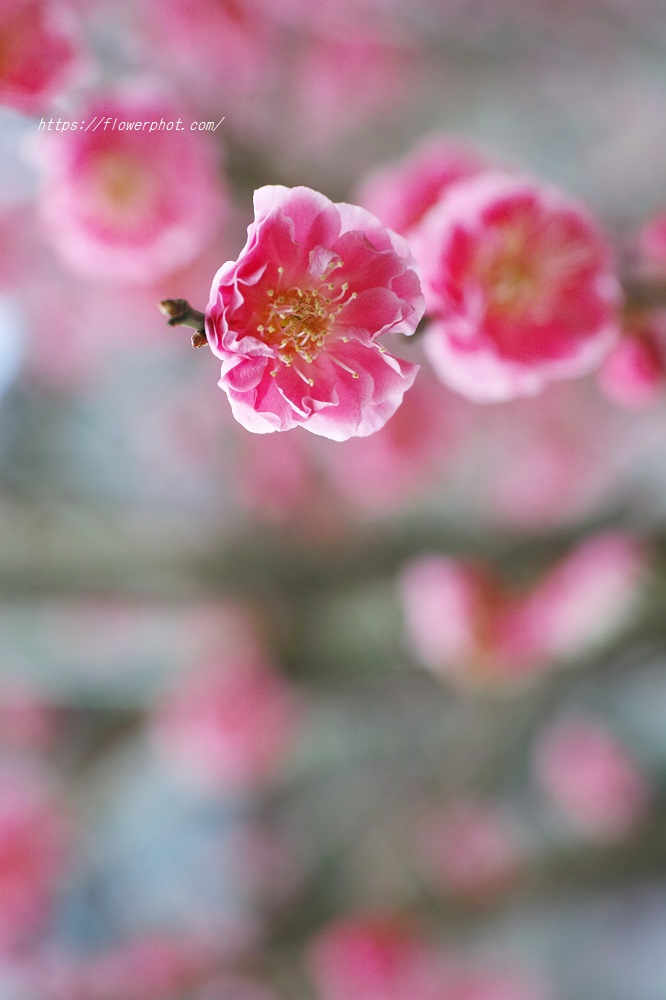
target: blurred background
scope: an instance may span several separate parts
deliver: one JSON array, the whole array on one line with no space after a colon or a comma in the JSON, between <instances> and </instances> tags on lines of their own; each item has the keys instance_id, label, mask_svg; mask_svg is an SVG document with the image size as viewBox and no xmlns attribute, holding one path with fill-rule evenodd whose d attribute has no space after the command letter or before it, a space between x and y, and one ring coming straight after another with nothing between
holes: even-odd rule
<instances>
[{"instance_id":1,"label":"blurred background","mask_svg":"<svg viewBox=\"0 0 666 1000\"><path fill-rule=\"evenodd\" d=\"M191 349L187 330L167 328L156 303L178 296L205 310L213 275L243 246L256 186L309 185L335 200L355 201L374 170L401 159L432 133L559 186L588 205L610 233L622 268L636 267L645 223L666 208L666 8L662 0L228 0L1 0L0 22L0 1000L663 1000L666 995L666 633L663 610L666 585L666 380L655 377L650 392L621 406L592 378L554 386L534 399L477 407L445 389L425 365L418 338L390 349L424 367L395 417L376 435L338 445L303 431L255 437L233 422L211 352ZM166 123L139 135L107 124L138 119Z\"/></svg>"}]
</instances>

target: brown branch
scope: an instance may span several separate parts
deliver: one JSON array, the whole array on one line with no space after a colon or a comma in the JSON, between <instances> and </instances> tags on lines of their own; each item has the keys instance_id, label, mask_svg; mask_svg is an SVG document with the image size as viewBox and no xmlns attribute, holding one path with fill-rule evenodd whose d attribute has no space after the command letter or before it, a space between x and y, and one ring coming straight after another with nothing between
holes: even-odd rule
<instances>
[{"instance_id":1,"label":"brown branch","mask_svg":"<svg viewBox=\"0 0 666 1000\"><path fill-rule=\"evenodd\" d=\"M199 348L208 344L205 332L205 317L203 313L195 309L184 299L168 299L159 302L159 309L168 319L168 325L173 327L178 326L184 326L196 330L191 339L192 347Z\"/></svg>"}]
</instances>

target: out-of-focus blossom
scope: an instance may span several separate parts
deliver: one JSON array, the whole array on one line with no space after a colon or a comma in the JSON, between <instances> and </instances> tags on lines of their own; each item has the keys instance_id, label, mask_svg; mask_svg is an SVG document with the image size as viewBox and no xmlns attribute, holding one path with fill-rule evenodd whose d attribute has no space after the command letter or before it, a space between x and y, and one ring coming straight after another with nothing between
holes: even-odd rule
<instances>
[{"instance_id":1,"label":"out-of-focus blossom","mask_svg":"<svg viewBox=\"0 0 666 1000\"><path fill-rule=\"evenodd\" d=\"M579 715L557 721L542 733L536 747L534 764L537 781L551 800L579 832L590 837L611 840L627 834L645 815L649 798L649 790L646 778L629 749L600 721L594 718Z\"/></svg>"},{"instance_id":2,"label":"out-of-focus blossom","mask_svg":"<svg viewBox=\"0 0 666 1000\"><path fill-rule=\"evenodd\" d=\"M447 468L458 451L470 415L461 399L446 391L427 371L422 371L393 418L378 433L367 438L351 440L343 450L323 443L320 452L326 468L338 491L354 506L374 512L386 511L408 502L423 492L436 476Z\"/></svg>"},{"instance_id":3,"label":"out-of-focus blossom","mask_svg":"<svg viewBox=\"0 0 666 1000\"><path fill-rule=\"evenodd\" d=\"M392 229L408 237L430 209L436 205L456 182L475 176L490 168L486 157L472 146L439 134L425 137L406 157L394 164L378 168L370 172L357 189L356 200Z\"/></svg>"},{"instance_id":4,"label":"out-of-focus blossom","mask_svg":"<svg viewBox=\"0 0 666 1000\"><path fill-rule=\"evenodd\" d=\"M42 219L56 248L75 271L114 284L147 284L191 262L211 241L223 215L225 198L216 168L214 148L208 135L187 128L190 117L180 106L154 90L137 88L98 95L72 115L80 125L76 130L40 133L39 156L44 177L40 205ZM124 122L139 123L137 128L119 129Z\"/></svg>"},{"instance_id":5,"label":"out-of-focus blossom","mask_svg":"<svg viewBox=\"0 0 666 1000\"><path fill-rule=\"evenodd\" d=\"M207 105L215 98L220 115L233 116L233 101L229 101L229 95L248 94L270 80L274 67L277 42L272 17L252 0L148 0L140 9L142 24L141 34L145 34L145 56L152 64L158 58L171 77L178 74L191 84L190 90L193 100L202 100Z\"/></svg>"},{"instance_id":6,"label":"out-of-focus blossom","mask_svg":"<svg viewBox=\"0 0 666 1000\"><path fill-rule=\"evenodd\" d=\"M666 210L657 214L645 223L639 235L639 250L644 262L651 271L658 275L666 276Z\"/></svg>"},{"instance_id":7,"label":"out-of-focus blossom","mask_svg":"<svg viewBox=\"0 0 666 1000\"><path fill-rule=\"evenodd\" d=\"M444 980L443 964L438 955L406 926L397 920L373 916L360 916L342 919L324 929L310 947L309 964L320 1000L406 1000L441 1000Z\"/></svg>"},{"instance_id":8,"label":"out-of-focus blossom","mask_svg":"<svg viewBox=\"0 0 666 1000\"><path fill-rule=\"evenodd\" d=\"M54 0L3 0L0 10L0 102L28 114L45 112L52 99L63 91L76 74L81 63L76 26L71 13L65 4Z\"/></svg>"},{"instance_id":9,"label":"out-of-focus blossom","mask_svg":"<svg viewBox=\"0 0 666 1000\"><path fill-rule=\"evenodd\" d=\"M408 640L418 659L437 676L465 685L491 684L523 680L539 666L530 636L510 628L513 604L500 580L487 568L477 563L434 555L426 555L411 562L403 571L399 583L406 619Z\"/></svg>"},{"instance_id":10,"label":"out-of-focus blossom","mask_svg":"<svg viewBox=\"0 0 666 1000\"><path fill-rule=\"evenodd\" d=\"M69 833L64 814L42 776L25 765L3 762L0 774L0 951L12 950L35 936L48 916L54 899L54 894L62 874Z\"/></svg>"},{"instance_id":11,"label":"out-of-focus blossom","mask_svg":"<svg viewBox=\"0 0 666 1000\"><path fill-rule=\"evenodd\" d=\"M44 750L51 746L58 729L58 721L54 709L40 698L37 692L33 691L30 686L19 680L3 680L0 684L0 744L13 750Z\"/></svg>"},{"instance_id":12,"label":"out-of-focus blossom","mask_svg":"<svg viewBox=\"0 0 666 1000\"><path fill-rule=\"evenodd\" d=\"M526 646L532 645L536 654L544 658L572 658L610 640L630 624L636 614L645 589L648 573L648 557L644 546L633 536L618 531L601 533L582 542L560 561L521 599L511 625L521 635Z\"/></svg>"},{"instance_id":13,"label":"out-of-focus blossom","mask_svg":"<svg viewBox=\"0 0 666 1000\"><path fill-rule=\"evenodd\" d=\"M484 968L486 969L468 969L453 975L451 985L443 992L442 1000L548 1000L550 993L545 984L535 978L513 970Z\"/></svg>"},{"instance_id":14,"label":"out-of-focus blossom","mask_svg":"<svg viewBox=\"0 0 666 1000\"><path fill-rule=\"evenodd\" d=\"M644 548L634 537L617 532L606 532L583 542L529 588L512 591L486 567L472 562L434 555L415 558L403 571L399 583L405 613L409 642L420 661L437 675L468 684L482 682L520 682L539 672L551 661L579 656L618 634L634 617L646 583L647 560Z\"/></svg>"},{"instance_id":15,"label":"out-of-focus blossom","mask_svg":"<svg viewBox=\"0 0 666 1000\"><path fill-rule=\"evenodd\" d=\"M228 395L235 418L250 431L265 433L299 426L337 441L378 431L395 411L415 378L418 366L392 357L376 341L380 335L395 331L412 334L422 314L423 301L413 259L405 240L389 231L361 207L333 203L312 189L271 186L255 191L255 220L248 228L248 241L237 261L226 262L214 277L206 318L206 332L211 349L223 360L221 386Z\"/></svg>"},{"instance_id":16,"label":"out-of-focus blossom","mask_svg":"<svg viewBox=\"0 0 666 1000\"><path fill-rule=\"evenodd\" d=\"M118 997L128 1000L177 1000L188 986L199 979L206 966L207 957L186 941L174 940L158 935L140 937L106 952L88 961L83 970L83 979L85 991L91 1000L114 1000Z\"/></svg>"},{"instance_id":17,"label":"out-of-focus blossom","mask_svg":"<svg viewBox=\"0 0 666 1000\"><path fill-rule=\"evenodd\" d=\"M497 804L476 799L459 799L428 815L419 833L419 847L424 867L436 885L449 893L482 901L495 896L510 886L518 874L523 859L516 829L506 813Z\"/></svg>"},{"instance_id":18,"label":"out-of-focus blossom","mask_svg":"<svg viewBox=\"0 0 666 1000\"><path fill-rule=\"evenodd\" d=\"M234 790L260 785L275 774L293 737L299 714L296 696L286 681L276 669L256 656L250 657L227 657L212 661L178 679L157 707L152 726L154 741L161 754L188 780L214 788Z\"/></svg>"},{"instance_id":19,"label":"out-of-focus blossom","mask_svg":"<svg viewBox=\"0 0 666 1000\"><path fill-rule=\"evenodd\" d=\"M160 932L143 934L91 954L72 954L50 947L34 956L26 967L25 978L34 995L47 1000L116 1000L121 997L125 1000L179 1000L186 990L206 978L215 961L214 950L209 942L185 935L178 939Z\"/></svg>"},{"instance_id":20,"label":"out-of-focus blossom","mask_svg":"<svg viewBox=\"0 0 666 1000\"><path fill-rule=\"evenodd\" d=\"M551 381L582 376L597 368L619 335L618 312L620 289L606 242L586 209L548 186L529 179L490 173L458 183L425 217L411 246L422 268L426 306L435 321L426 333L423 347L441 381L479 403L537 394Z\"/></svg>"},{"instance_id":21,"label":"out-of-focus blossom","mask_svg":"<svg viewBox=\"0 0 666 1000\"><path fill-rule=\"evenodd\" d=\"M219 977L207 984L202 989L193 995L192 1000L277 1000L276 995L265 986L244 976L230 974Z\"/></svg>"},{"instance_id":22,"label":"out-of-focus blossom","mask_svg":"<svg viewBox=\"0 0 666 1000\"><path fill-rule=\"evenodd\" d=\"M480 494L490 523L508 525L516 531L543 530L575 522L597 510L609 494L621 448L621 414L605 405L589 384L578 382L552 384L539 398L518 399L504 405L499 411L495 408L478 410L478 418L489 442L487 484Z\"/></svg>"},{"instance_id":23,"label":"out-of-focus blossom","mask_svg":"<svg viewBox=\"0 0 666 1000\"><path fill-rule=\"evenodd\" d=\"M628 330L601 366L598 376L599 385L606 396L614 402L632 409L641 409L653 405L663 397L666 384L666 327L663 314L655 314L638 327Z\"/></svg>"},{"instance_id":24,"label":"out-of-focus blossom","mask_svg":"<svg viewBox=\"0 0 666 1000\"><path fill-rule=\"evenodd\" d=\"M297 55L290 63L293 113L298 126L301 144L320 147L338 133L345 132L369 119L375 122L379 114L394 110L404 102L414 85L416 53L399 42L382 38L366 29L355 27L348 32L305 39Z\"/></svg>"}]
</instances>

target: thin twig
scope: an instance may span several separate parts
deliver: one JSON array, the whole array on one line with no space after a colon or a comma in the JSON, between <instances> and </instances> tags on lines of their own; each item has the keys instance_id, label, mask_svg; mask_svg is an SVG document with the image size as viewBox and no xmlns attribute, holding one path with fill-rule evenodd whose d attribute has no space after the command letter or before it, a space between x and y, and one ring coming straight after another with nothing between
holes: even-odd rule
<instances>
[{"instance_id":1,"label":"thin twig","mask_svg":"<svg viewBox=\"0 0 666 1000\"><path fill-rule=\"evenodd\" d=\"M161 312L168 317L168 325L173 327L178 326L190 327L196 331L191 338L192 346L196 348L206 346L208 342L205 333L205 314L195 309L184 299L169 299L160 301L159 306Z\"/></svg>"}]
</instances>

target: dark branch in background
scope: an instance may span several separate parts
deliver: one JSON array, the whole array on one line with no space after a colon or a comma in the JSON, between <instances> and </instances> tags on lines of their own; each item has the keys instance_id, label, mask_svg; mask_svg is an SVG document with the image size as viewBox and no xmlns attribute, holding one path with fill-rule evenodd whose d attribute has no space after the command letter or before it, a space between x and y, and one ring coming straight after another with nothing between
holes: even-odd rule
<instances>
[{"instance_id":1,"label":"dark branch in background","mask_svg":"<svg viewBox=\"0 0 666 1000\"><path fill-rule=\"evenodd\" d=\"M631 311L666 307L666 282L662 280L650 280L630 278L623 282L625 296L626 310Z\"/></svg>"},{"instance_id":2,"label":"dark branch in background","mask_svg":"<svg viewBox=\"0 0 666 1000\"><path fill-rule=\"evenodd\" d=\"M192 347L199 348L208 344L205 332L205 314L195 309L184 299L168 299L160 302L159 307L161 312L168 317L168 325L173 327L178 326L190 327L196 331L191 337Z\"/></svg>"}]
</instances>

